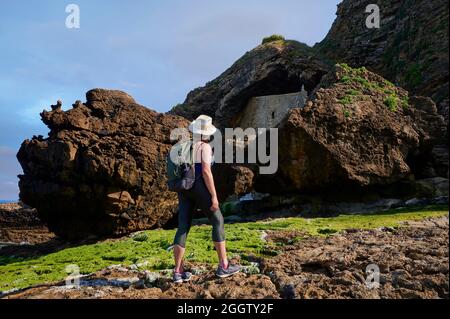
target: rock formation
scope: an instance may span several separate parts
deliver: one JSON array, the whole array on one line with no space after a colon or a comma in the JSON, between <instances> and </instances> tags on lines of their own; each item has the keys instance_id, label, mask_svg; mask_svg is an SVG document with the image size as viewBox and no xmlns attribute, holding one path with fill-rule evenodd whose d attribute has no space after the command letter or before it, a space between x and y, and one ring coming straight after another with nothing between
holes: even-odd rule
<instances>
[{"instance_id":1,"label":"rock formation","mask_svg":"<svg viewBox=\"0 0 450 319\"><path fill-rule=\"evenodd\" d=\"M449 11L449 2L445 0L409 0L405 1L385 0L376 2L380 9L380 29L367 29L365 21L369 14L366 10L366 6L374 2L369 0L344 0L338 7L336 19L326 38L315 47L328 57L338 62L344 62L356 67L364 66L408 90L414 95L421 95L431 97L437 103L440 113L445 116L448 122L449 66L449 35L448 31Z\"/></svg>"},{"instance_id":2,"label":"rock formation","mask_svg":"<svg viewBox=\"0 0 450 319\"><path fill-rule=\"evenodd\" d=\"M318 189L339 185L355 185L362 186L392 184L413 173L408 164L408 157L421 154L421 147L440 136L445 129L443 118L437 114L434 104L425 103L429 109L425 112L414 107L428 100L416 97L409 100L407 92L364 68L354 69L344 65L337 65L336 70L326 75L305 107L293 109L279 127L279 171L275 178L271 176L259 176L256 180L256 187L264 191L275 190L279 192L293 192L301 190Z\"/></svg>"},{"instance_id":3,"label":"rock formation","mask_svg":"<svg viewBox=\"0 0 450 319\"><path fill-rule=\"evenodd\" d=\"M232 165L224 163L216 163L213 167L213 171L215 183L216 188L218 192L219 201L224 202L229 196L233 195L242 196L250 192L253 188L253 184L254 174L251 168L239 165Z\"/></svg>"},{"instance_id":4,"label":"rock formation","mask_svg":"<svg viewBox=\"0 0 450 319\"><path fill-rule=\"evenodd\" d=\"M301 91L302 85L309 93L320 81L321 77L330 70L330 65L317 56L316 52L307 46L298 42L280 40L261 45L247 53L216 79L208 83L204 87L195 89L188 94L185 102L172 109L169 113L179 115L192 120L202 113L214 118L216 124L220 127L230 127L236 119L237 114L243 110L251 98L257 96L291 93Z\"/></svg>"},{"instance_id":5,"label":"rock formation","mask_svg":"<svg viewBox=\"0 0 450 319\"><path fill-rule=\"evenodd\" d=\"M445 157L436 146L443 142L446 130L443 118L438 114L435 103L429 98L409 95L406 91L363 67L357 69L341 63L335 70L326 63L316 62L323 58L312 50L306 50L294 55L280 52L276 59L287 59L281 65L291 68L290 64L311 59L315 63L307 65L311 70L305 74L317 74L308 82L302 82L304 74L296 78L298 91L303 83L308 88L309 100L304 107L293 108L279 126L279 172L274 176L259 175L252 178L255 190L274 194L319 189L339 185L354 185L361 187L392 184L412 174L421 177L448 176L448 167L445 163ZM184 104L176 107L170 112L192 118L203 112L210 114L220 126L234 127L248 110L242 108L255 96L247 95L249 90L260 93L255 89L274 79L267 76L262 79L260 75L242 77L243 70L251 67L241 61L253 61L254 74L267 74L268 63L259 64L262 58L250 59L245 56L263 55L276 49L291 50L292 43L276 41L262 45L248 53L222 75L205 86L192 91ZM279 86L279 94L288 82L286 78L272 82L273 87ZM229 96L239 97L239 103L234 102ZM332 70L324 75L325 69Z\"/></svg>"},{"instance_id":6,"label":"rock formation","mask_svg":"<svg viewBox=\"0 0 450 319\"><path fill-rule=\"evenodd\" d=\"M176 194L166 191L165 156L171 145L169 138L171 129L188 126L188 121L177 116L160 114L136 103L133 98L123 92L96 89L86 93L87 101L84 105L79 101L74 109L64 111L58 108L50 112L45 111L41 114L43 122L50 128L49 138L38 137L24 141L17 155L24 172L20 177L20 199L37 210L42 220L46 222L51 230L64 237L83 237L90 234L103 235L118 235L137 230L163 226L173 218L176 212Z\"/></svg>"},{"instance_id":7,"label":"rock formation","mask_svg":"<svg viewBox=\"0 0 450 319\"><path fill-rule=\"evenodd\" d=\"M412 1L404 1L382 0L377 3L380 9L380 29L367 29L365 22L367 17L366 6L373 2L366 0L355 1L345 0L338 6L337 17L331 29L325 39L314 47L322 54L337 62L345 62L355 67L364 66L406 89L413 95L419 95L431 98L427 100L423 98L410 100L422 115L416 113L419 123L425 117L433 116L435 107L447 123L445 132L438 129L440 136L433 139L434 146L425 148L419 157L414 158L410 161L411 165L419 167L422 172L417 177L441 176L448 178L448 153L449 75L449 35L448 31L449 11L449 3L445 0L428 1L424 0Z\"/></svg>"}]
</instances>

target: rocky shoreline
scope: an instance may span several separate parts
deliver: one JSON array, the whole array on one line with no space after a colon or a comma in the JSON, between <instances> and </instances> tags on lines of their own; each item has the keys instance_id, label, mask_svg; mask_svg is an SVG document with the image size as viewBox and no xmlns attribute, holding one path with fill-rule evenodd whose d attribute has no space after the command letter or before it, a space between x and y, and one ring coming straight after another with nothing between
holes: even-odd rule
<instances>
[{"instance_id":1,"label":"rocky shoreline","mask_svg":"<svg viewBox=\"0 0 450 319\"><path fill-rule=\"evenodd\" d=\"M136 270L133 266L123 267L119 264L81 278L81 288L66 287L64 282L40 286L10 293L1 298L16 299L33 299L86 298L90 299L141 298L250 298L254 299L267 298L297 298L302 299L329 298L333 299L350 298L376 299L381 298L449 298L449 267L448 244L449 221L447 217L408 222L398 229L387 227L371 230L349 230L327 237L311 237L297 242L289 240L298 235L290 231L268 232L266 240L278 244L281 254L271 258L256 259L252 265L244 268L245 272L228 279L215 279L212 266L200 264L187 264L196 276L191 282L181 285L170 282L170 271L154 272ZM367 282L366 267L371 264L377 265L380 270L380 287L368 289Z\"/></svg>"},{"instance_id":2,"label":"rocky shoreline","mask_svg":"<svg viewBox=\"0 0 450 319\"><path fill-rule=\"evenodd\" d=\"M246 53L219 76L189 93L184 101L163 114L139 104L126 92L98 88L87 91L85 102L78 100L67 109L60 100L39 115L49 130L48 136L35 136L23 142L16 156L24 172L19 176L20 204L0 204L0 289L28 288L3 293L2 298L330 298L444 298L449 299L448 208L449 178L448 113L448 0L406 2L382 0L384 24L377 31L364 28L366 0L343 0L338 7L337 18L326 38L314 47L276 35L263 39L262 43ZM226 128L275 129L278 140L266 144L268 150L276 146L278 168L274 174L262 175L263 161L246 158L231 165L218 163L212 169L229 236L229 251L243 259L244 272L226 280L215 278L211 260L216 254L208 241L211 231L205 227L206 219L196 218L189 238L194 242L188 266L196 276L192 282L177 286L170 281L172 231L177 225L177 195L167 189L166 156L175 142L170 136L175 129L185 128L200 114L209 115L221 132ZM70 262L81 264L84 271L79 290L64 285L64 268ZM233 146L232 156L235 160L238 150L249 150L253 140L264 140L257 135L224 139ZM379 270L378 287L368 287L366 267Z\"/></svg>"},{"instance_id":3,"label":"rocky shoreline","mask_svg":"<svg viewBox=\"0 0 450 319\"><path fill-rule=\"evenodd\" d=\"M9 203L5 204L0 204L0 247L14 244L19 245L32 244L30 245L43 243L55 238L55 234L49 231L47 226L39 219L36 209L31 208L21 203Z\"/></svg>"}]
</instances>

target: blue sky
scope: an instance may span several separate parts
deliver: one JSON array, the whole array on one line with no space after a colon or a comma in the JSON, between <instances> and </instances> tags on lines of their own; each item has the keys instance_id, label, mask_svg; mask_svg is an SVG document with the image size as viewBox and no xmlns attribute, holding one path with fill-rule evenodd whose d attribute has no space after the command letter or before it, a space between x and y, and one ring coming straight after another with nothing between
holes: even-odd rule
<instances>
[{"instance_id":1,"label":"blue sky","mask_svg":"<svg viewBox=\"0 0 450 319\"><path fill-rule=\"evenodd\" d=\"M0 199L18 199L17 175L22 172L15 156L23 140L39 134L46 136L48 129L40 122L39 113L60 98L64 101L64 108L69 108L76 99L85 100L85 92L96 87L123 90L130 94L141 104L161 112L167 111L174 105L183 101L189 91L215 78L247 51L258 45L263 37L275 33L312 45L324 38L334 20L338 0L225 0L140 0L126 1L104 0L25 0L5 1L0 2ZM65 9L72 2L80 7L80 29L67 29L64 24L67 16Z\"/></svg>"}]
</instances>

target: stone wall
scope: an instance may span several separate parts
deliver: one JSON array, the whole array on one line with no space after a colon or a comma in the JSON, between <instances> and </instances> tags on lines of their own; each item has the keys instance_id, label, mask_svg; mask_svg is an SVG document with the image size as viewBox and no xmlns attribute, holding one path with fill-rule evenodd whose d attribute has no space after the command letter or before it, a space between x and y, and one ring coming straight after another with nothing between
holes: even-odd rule
<instances>
[{"instance_id":1,"label":"stone wall","mask_svg":"<svg viewBox=\"0 0 450 319\"><path fill-rule=\"evenodd\" d=\"M287 114L290 109L295 108L300 108L304 106L307 99L307 93L303 88L301 92L278 95L260 96L251 98L244 110L236 122L236 126L244 129L249 128L270 128L277 127Z\"/></svg>"}]
</instances>

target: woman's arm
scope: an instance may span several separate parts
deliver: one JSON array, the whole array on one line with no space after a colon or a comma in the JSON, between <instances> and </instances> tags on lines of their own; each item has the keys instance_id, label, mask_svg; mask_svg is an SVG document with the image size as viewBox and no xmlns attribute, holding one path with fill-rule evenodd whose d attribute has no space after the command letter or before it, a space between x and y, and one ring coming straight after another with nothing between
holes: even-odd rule
<instances>
[{"instance_id":1,"label":"woman's arm","mask_svg":"<svg viewBox=\"0 0 450 319\"><path fill-rule=\"evenodd\" d=\"M216 192L213 175L211 169L212 153L212 149L209 144L203 143L201 146L201 151L202 157L201 161L202 165L202 174L207 188L210 193L212 198L212 202L211 211L215 211L219 209L219 205Z\"/></svg>"}]
</instances>

